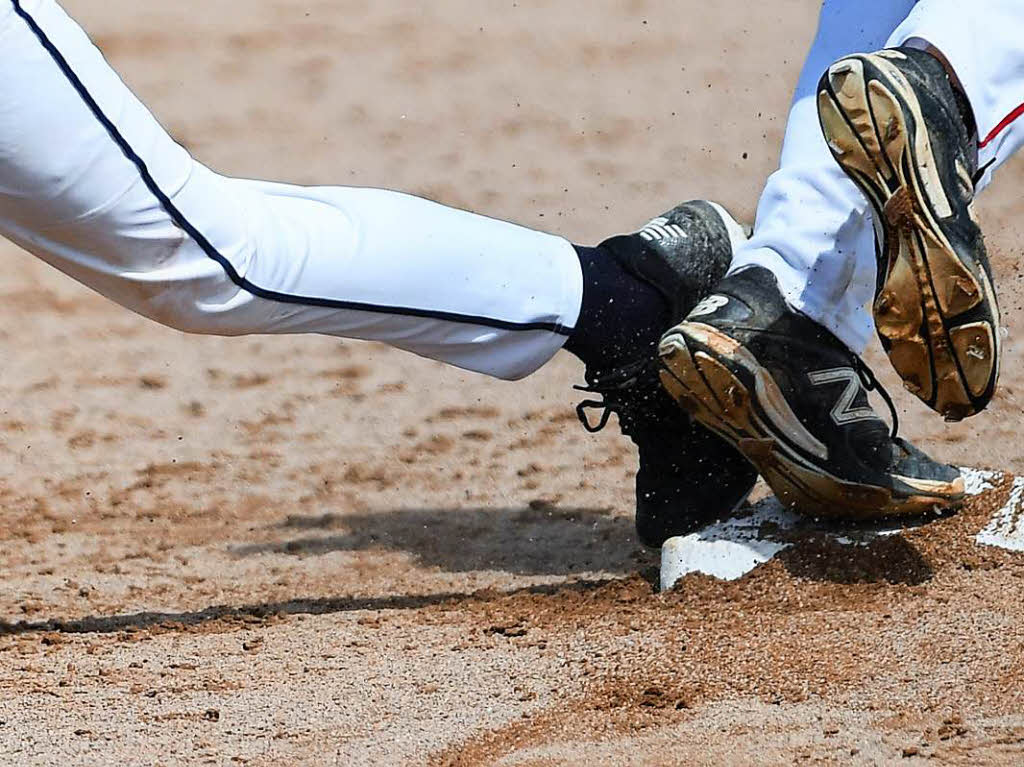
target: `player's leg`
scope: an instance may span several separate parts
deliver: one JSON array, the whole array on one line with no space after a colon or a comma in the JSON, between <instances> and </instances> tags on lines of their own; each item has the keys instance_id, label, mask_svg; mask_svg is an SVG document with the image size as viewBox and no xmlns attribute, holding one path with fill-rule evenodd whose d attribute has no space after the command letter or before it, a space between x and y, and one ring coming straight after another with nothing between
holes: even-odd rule
<instances>
[{"instance_id":1,"label":"player's leg","mask_svg":"<svg viewBox=\"0 0 1024 767\"><path fill-rule=\"evenodd\" d=\"M658 288L633 276L601 251L576 248L564 239L391 191L334 187L306 188L222 177L196 161L174 141L125 86L80 28L51 0L3 1L0 5L3 56L0 60L0 231L30 251L104 295L150 318L188 332L224 334L312 332L380 341L471 370L513 380L535 371L566 343L595 371L614 369L671 321Z\"/></svg>"},{"instance_id":2,"label":"player's leg","mask_svg":"<svg viewBox=\"0 0 1024 767\"><path fill-rule=\"evenodd\" d=\"M642 469L638 481L638 507L653 525L645 536L652 544L691 512L704 516L730 508L747 494L755 478L750 467L734 450L669 407L648 364L661 332L675 314L687 312L729 266L733 240L723 210L701 203L680 206L643 231L589 248L576 248L563 239L390 191L340 188L306 188L225 178L199 164L171 139L110 68L79 27L52 0L2 0L0 18L0 230L28 250L97 291L159 322L190 332L225 334L312 332L380 341L455 365L504 378L520 378L541 366L564 344L586 363L589 388L600 393L641 450Z\"/></svg>"},{"instance_id":3,"label":"player's leg","mask_svg":"<svg viewBox=\"0 0 1024 767\"><path fill-rule=\"evenodd\" d=\"M871 220L864 197L835 164L820 132L816 112L817 83L821 68L847 53L878 48L913 5L911 0L871 0L854 3L834 0L824 3L817 36L800 79L790 115L780 169L769 180L760 202L753 239L737 253L731 272L708 299L665 336L661 348L665 385L681 404L748 456L783 501L810 513L847 515L914 514L939 506L955 505L963 495L963 481L955 469L938 464L890 433L867 399L874 380L859 358L871 333L871 315L864 309L874 292L875 265Z\"/></svg>"},{"instance_id":4,"label":"player's leg","mask_svg":"<svg viewBox=\"0 0 1024 767\"><path fill-rule=\"evenodd\" d=\"M177 145L126 87L81 30L56 4L47 0L3 1L0 67L0 223L3 233L46 261L108 297L150 318L186 331L218 334L314 332L382 341L450 363L508 379L530 374L561 348L577 321L582 289L580 262L571 244L560 238L385 190L308 189L225 178L204 167Z\"/></svg>"},{"instance_id":5,"label":"player's leg","mask_svg":"<svg viewBox=\"0 0 1024 767\"><path fill-rule=\"evenodd\" d=\"M886 50L844 58L831 66L820 83L821 124L837 160L872 202L879 224L879 291L873 307L879 333L892 362L913 392L947 418L955 421L983 410L995 392L1001 353L999 312L983 237L972 207L977 190L991 179L993 171L1019 147L1024 133L1019 118L1024 110L1024 52L1019 43L1024 5L1010 0L985 0L972 4L969 12L947 0L923 0L889 39Z\"/></svg>"}]
</instances>

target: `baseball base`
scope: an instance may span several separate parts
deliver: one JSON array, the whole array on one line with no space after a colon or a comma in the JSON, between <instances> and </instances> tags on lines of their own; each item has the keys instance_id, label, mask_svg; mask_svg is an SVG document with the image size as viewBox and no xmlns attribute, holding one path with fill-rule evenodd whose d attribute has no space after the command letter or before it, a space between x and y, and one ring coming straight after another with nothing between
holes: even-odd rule
<instances>
[{"instance_id":1,"label":"baseball base","mask_svg":"<svg viewBox=\"0 0 1024 767\"><path fill-rule=\"evenodd\" d=\"M891 522L883 525L849 527L809 520L783 508L773 496L756 504L748 513L715 524L689 536L672 538L661 549L661 589L670 590L682 577L697 573L725 580L737 580L774 558L781 552L797 545L800 538L809 535L826 536L831 542L845 546L866 546L881 537L895 536L910 528L927 524L927 520L909 526ZM976 536L977 544L1024 552L1024 477L1014 477L1008 501ZM1006 478L1002 473L973 469L964 469L968 493L976 496L993 489Z\"/></svg>"}]
</instances>

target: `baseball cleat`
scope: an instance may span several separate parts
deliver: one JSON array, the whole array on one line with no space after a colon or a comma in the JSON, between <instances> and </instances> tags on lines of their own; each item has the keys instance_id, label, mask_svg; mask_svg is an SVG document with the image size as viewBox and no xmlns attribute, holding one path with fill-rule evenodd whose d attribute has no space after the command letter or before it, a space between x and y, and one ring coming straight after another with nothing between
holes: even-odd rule
<instances>
[{"instance_id":1,"label":"baseball cleat","mask_svg":"<svg viewBox=\"0 0 1024 767\"><path fill-rule=\"evenodd\" d=\"M873 206L879 264L874 316L883 346L908 389L948 420L957 421L984 410L995 392L1001 359L1000 315L982 233L973 210L978 159L965 100L959 100L941 62L926 52L902 48L844 58L832 65L819 82L818 113L830 151L848 176L858 185Z\"/></svg>"},{"instance_id":2,"label":"baseball cleat","mask_svg":"<svg viewBox=\"0 0 1024 767\"><path fill-rule=\"evenodd\" d=\"M917 516L931 511L958 507L965 495L964 481L956 468L938 463L890 431L868 402L868 389L882 390L866 366L826 329L788 307L771 272L756 266L729 276L686 319L663 337L660 347L663 384L676 401L743 454L757 468L783 505L812 516L868 519L895 516Z\"/></svg>"},{"instance_id":3,"label":"baseball cleat","mask_svg":"<svg viewBox=\"0 0 1024 767\"><path fill-rule=\"evenodd\" d=\"M621 429L639 448L639 470L636 476L636 527L641 543L657 549L670 537L688 534L736 510L747 498L758 478L755 469L733 446L694 421L675 404L661 386L653 348L639 349L633 362L610 372L587 370L587 385L580 390L602 395L602 400L588 400L578 405L578 416L589 432L602 430L615 412ZM684 316L722 278L731 263L734 245L746 240L746 233L721 206L701 201L688 202L651 221L640 232L612 237L600 245L631 274L657 288L672 308L674 317ZM588 419L588 410L603 411L595 424Z\"/></svg>"}]
</instances>

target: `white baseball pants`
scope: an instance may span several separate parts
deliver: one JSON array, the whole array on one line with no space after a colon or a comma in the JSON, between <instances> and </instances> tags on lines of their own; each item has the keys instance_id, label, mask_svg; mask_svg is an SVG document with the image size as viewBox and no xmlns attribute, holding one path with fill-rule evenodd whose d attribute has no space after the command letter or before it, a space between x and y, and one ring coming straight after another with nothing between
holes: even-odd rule
<instances>
[{"instance_id":1,"label":"white baseball pants","mask_svg":"<svg viewBox=\"0 0 1024 767\"><path fill-rule=\"evenodd\" d=\"M582 298L582 270L572 246L566 240L390 191L350 188L306 188L222 177L200 164L172 139L118 77L77 24L52 0L0 0L0 233L92 289L149 318L187 332L229 335L256 333L316 333L379 341L471 370L511 379L522 377L542 366L563 344L577 320Z\"/></svg>"},{"instance_id":2,"label":"white baseball pants","mask_svg":"<svg viewBox=\"0 0 1024 767\"><path fill-rule=\"evenodd\" d=\"M816 112L816 85L831 63L846 55L908 44L923 48L923 41L941 50L954 68L972 104L979 130L980 167L987 168L978 186L979 191L991 181L992 173L1024 144L1024 0L920 0L824 0L817 35L801 75L789 118L779 170L770 177L759 203L753 238L736 253L732 271L760 264L775 273L790 304L828 328L857 353L863 352L873 332L873 320L868 306L874 297L876 267L873 227L867 201L834 161L822 136Z\"/></svg>"}]
</instances>

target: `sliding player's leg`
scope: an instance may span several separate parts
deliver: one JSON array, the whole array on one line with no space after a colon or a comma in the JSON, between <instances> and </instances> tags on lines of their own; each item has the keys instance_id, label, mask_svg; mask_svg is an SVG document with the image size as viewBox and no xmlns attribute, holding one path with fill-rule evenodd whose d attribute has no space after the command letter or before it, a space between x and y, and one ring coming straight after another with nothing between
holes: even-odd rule
<instances>
[{"instance_id":1,"label":"sliding player's leg","mask_svg":"<svg viewBox=\"0 0 1024 767\"><path fill-rule=\"evenodd\" d=\"M198 162L173 141L112 70L81 29L51 0L4 1L0 16L0 232L69 275L136 312L187 332L233 335L257 333L318 333L379 341L470 370L512 380L530 374L565 346L586 363L588 381L641 449L637 519L648 543L740 503L754 481L753 470L733 449L679 413L660 390L651 364L657 340L676 315L685 314L728 268L738 228L720 208L699 202L682 205L633 235L612 239L595 248L576 247L561 238L390 191L333 187L305 188L221 177Z\"/></svg>"}]
</instances>

